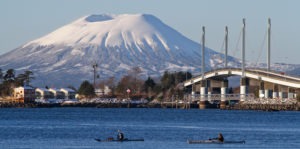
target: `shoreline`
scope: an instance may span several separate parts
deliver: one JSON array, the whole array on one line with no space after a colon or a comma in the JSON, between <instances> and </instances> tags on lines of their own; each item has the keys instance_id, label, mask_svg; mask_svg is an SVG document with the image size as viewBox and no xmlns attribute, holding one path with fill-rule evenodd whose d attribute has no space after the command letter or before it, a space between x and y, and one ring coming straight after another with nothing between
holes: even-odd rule
<instances>
[{"instance_id":1,"label":"shoreline","mask_svg":"<svg viewBox=\"0 0 300 149\"><path fill-rule=\"evenodd\" d=\"M157 108L190 109L197 109L201 110L198 104L176 104L148 103L139 104L135 103L82 103L78 102L80 103L62 103L64 104L58 103L53 104L45 103L0 103L0 108L58 108L71 107L92 108ZM298 102L294 104L251 104L239 103L232 105L227 105L221 109L219 104L215 104L207 105L205 109L211 109L232 110L249 110L270 111L300 111L300 103Z\"/></svg>"},{"instance_id":2,"label":"shoreline","mask_svg":"<svg viewBox=\"0 0 300 149\"><path fill-rule=\"evenodd\" d=\"M234 106L230 107L229 106L224 109L228 110L250 110L267 111L300 111L300 103L295 103L297 104L238 104Z\"/></svg>"}]
</instances>

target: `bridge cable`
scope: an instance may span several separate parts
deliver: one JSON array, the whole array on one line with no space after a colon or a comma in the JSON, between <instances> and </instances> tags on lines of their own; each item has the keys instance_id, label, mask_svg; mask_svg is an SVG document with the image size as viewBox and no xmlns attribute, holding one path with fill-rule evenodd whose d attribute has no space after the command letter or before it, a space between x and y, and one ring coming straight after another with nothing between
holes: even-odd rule
<instances>
[{"instance_id":1,"label":"bridge cable","mask_svg":"<svg viewBox=\"0 0 300 149\"><path fill-rule=\"evenodd\" d=\"M266 30L263 41L261 45L259 54L255 64L255 66L256 68L259 60L260 60L262 53L262 52L264 48L265 43L267 35L267 31Z\"/></svg>"},{"instance_id":2,"label":"bridge cable","mask_svg":"<svg viewBox=\"0 0 300 149\"><path fill-rule=\"evenodd\" d=\"M233 57L236 57L236 54L239 49L240 48L238 48L240 44L240 40L242 35L242 31L243 31L241 28L240 32L237 43L236 44L235 50L233 52Z\"/></svg>"},{"instance_id":3,"label":"bridge cable","mask_svg":"<svg viewBox=\"0 0 300 149\"><path fill-rule=\"evenodd\" d=\"M262 42L258 57L257 56L256 62L254 66L256 69L258 66L258 64L261 57L262 53L265 43L267 35L267 30L264 35L263 42ZM259 76L260 76L258 70L255 69L256 74Z\"/></svg>"},{"instance_id":4,"label":"bridge cable","mask_svg":"<svg viewBox=\"0 0 300 149\"><path fill-rule=\"evenodd\" d=\"M225 60L224 62L225 56L225 54L223 57L219 55L218 56L219 60L220 58L220 62L216 63L213 67L214 71L218 66L221 66L219 65L225 62ZM224 48L225 44L225 39L224 37L223 42L220 48L220 52L222 55L225 50Z\"/></svg>"}]
</instances>

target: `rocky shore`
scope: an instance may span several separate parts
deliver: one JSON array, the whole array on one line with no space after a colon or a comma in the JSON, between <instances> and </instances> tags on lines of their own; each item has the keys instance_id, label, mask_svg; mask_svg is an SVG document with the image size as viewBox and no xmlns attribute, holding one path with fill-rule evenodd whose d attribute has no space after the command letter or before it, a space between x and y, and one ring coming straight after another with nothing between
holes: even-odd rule
<instances>
[{"instance_id":1,"label":"rocky shore","mask_svg":"<svg viewBox=\"0 0 300 149\"><path fill-rule=\"evenodd\" d=\"M300 103L295 99L258 99L260 98L252 100L241 102L233 106L229 107L227 107L228 109L243 110L253 110L272 111L299 111L300 109Z\"/></svg>"},{"instance_id":2,"label":"rocky shore","mask_svg":"<svg viewBox=\"0 0 300 149\"><path fill-rule=\"evenodd\" d=\"M300 104L298 103L296 104L239 104L232 106L228 106L224 109L233 110L253 110L270 111L299 111L300 109Z\"/></svg>"},{"instance_id":3,"label":"rocky shore","mask_svg":"<svg viewBox=\"0 0 300 149\"><path fill-rule=\"evenodd\" d=\"M0 103L0 108L38 108L71 107L80 107L85 108L83 107L105 108L167 108L182 109L199 108L199 105L196 103L191 104L181 103L126 103L102 103L82 102L78 102L74 103L21 103ZM275 102L270 102L266 102L266 100L262 100L265 102L260 102L257 100L249 102L250 101L244 102L242 102L234 104L227 105L223 108L221 109L232 110L251 110L274 111L281 111L285 110L292 111L299 111L300 109L300 103L296 101L289 101L283 102L279 101ZM216 109L220 108L220 104L209 104L205 106L208 109Z\"/></svg>"}]
</instances>

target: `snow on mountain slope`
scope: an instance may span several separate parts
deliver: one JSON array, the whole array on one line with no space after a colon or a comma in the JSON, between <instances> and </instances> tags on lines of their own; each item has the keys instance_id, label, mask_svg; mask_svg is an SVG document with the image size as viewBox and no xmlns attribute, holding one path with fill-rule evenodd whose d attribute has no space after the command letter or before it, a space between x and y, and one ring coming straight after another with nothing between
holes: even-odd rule
<instances>
[{"instance_id":1,"label":"snow on mountain slope","mask_svg":"<svg viewBox=\"0 0 300 149\"><path fill-rule=\"evenodd\" d=\"M187 38L175 30L165 24L157 18L151 15L145 14L133 14L111 15L104 14L102 15L91 15L83 17L71 23L60 28L45 36L30 42L12 51L0 56L0 67L3 70L11 68L19 71L30 70L35 73L35 85L61 86L72 85L77 86L84 80L88 80L92 81L93 76L92 69L92 65L95 61L99 66L98 71L101 80L110 77L114 77L118 78L127 73L127 71L134 67L138 67L142 68L142 77L161 75L165 71L188 71L199 72L201 65L201 45ZM211 69L211 67L220 67L219 64L223 55L210 49L206 48L205 57L205 61L207 69ZM235 66L240 65L238 61L233 57L229 57L230 65Z\"/></svg>"}]
</instances>

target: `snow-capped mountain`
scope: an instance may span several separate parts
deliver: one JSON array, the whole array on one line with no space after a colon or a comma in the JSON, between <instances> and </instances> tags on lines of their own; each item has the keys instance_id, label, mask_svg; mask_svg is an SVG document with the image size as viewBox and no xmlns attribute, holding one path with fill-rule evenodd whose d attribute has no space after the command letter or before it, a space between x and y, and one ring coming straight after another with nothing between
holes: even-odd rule
<instances>
[{"instance_id":1,"label":"snow-capped mountain","mask_svg":"<svg viewBox=\"0 0 300 149\"><path fill-rule=\"evenodd\" d=\"M92 64L97 63L98 65L97 71L100 76L100 80L110 77L119 78L134 67L141 67L143 77L160 75L165 71L186 71L199 72L201 67L201 45L187 38L152 15L144 14L134 14L112 15L103 14L105 15L91 15L83 17L71 23L64 26L45 36L30 42L5 54L0 56L0 68L4 70L12 68L20 72L27 70L33 71L35 77L34 84L40 86L46 85L58 87L70 85L77 86L84 80L93 80L93 69ZM205 57L205 61L207 69L214 67L222 67L220 64L223 60L224 55L206 47ZM239 61L233 57L229 57L229 66L240 66Z\"/></svg>"}]
</instances>

